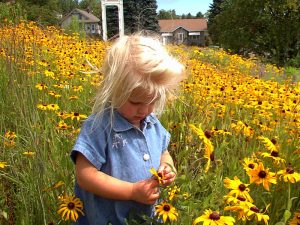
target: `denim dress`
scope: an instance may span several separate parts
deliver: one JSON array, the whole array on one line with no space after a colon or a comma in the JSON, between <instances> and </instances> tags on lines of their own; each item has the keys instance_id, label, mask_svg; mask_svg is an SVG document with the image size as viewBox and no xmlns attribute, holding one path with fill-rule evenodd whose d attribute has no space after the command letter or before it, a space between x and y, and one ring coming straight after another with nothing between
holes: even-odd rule
<instances>
[{"instance_id":1,"label":"denim dress","mask_svg":"<svg viewBox=\"0 0 300 225\"><path fill-rule=\"evenodd\" d=\"M136 128L124 118L116 111L114 111L113 120L111 125L110 113L106 110L100 120L96 119L95 115L90 116L84 123L71 153L71 158L76 164L76 154L80 152L100 171L121 180L134 183L151 177L150 168L158 169L162 153L167 149L170 139L170 135L161 124L157 118L153 113L146 117L142 122L141 129ZM130 215L144 215L153 216L154 212L154 205L147 205L132 201L119 201L102 198L80 188L76 181L75 186L75 195L83 201L85 216L80 216L76 223L77 225L105 225L109 224L116 225L126 225L125 219Z\"/></svg>"}]
</instances>

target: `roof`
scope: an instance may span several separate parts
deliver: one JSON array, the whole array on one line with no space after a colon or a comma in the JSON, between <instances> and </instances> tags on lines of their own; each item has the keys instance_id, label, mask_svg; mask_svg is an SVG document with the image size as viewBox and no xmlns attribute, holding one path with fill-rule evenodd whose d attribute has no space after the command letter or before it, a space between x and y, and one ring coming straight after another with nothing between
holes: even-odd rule
<instances>
[{"instance_id":1,"label":"roof","mask_svg":"<svg viewBox=\"0 0 300 225\"><path fill-rule=\"evenodd\" d=\"M172 32L181 27L188 31L202 31L207 30L207 20L204 18L200 18L202 19L175 19L163 20L159 20L160 32L164 32L162 33L168 32Z\"/></svg>"},{"instance_id":2,"label":"roof","mask_svg":"<svg viewBox=\"0 0 300 225\"><path fill-rule=\"evenodd\" d=\"M78 13L84 16L84 19L80 20L83 22L88 23L90 22L91 23L96 23L100 22L100 19L91 13L88 12L80 9L78 9L77 8L73 10L64 17L61 22L65 21L64 20L72 15L77 12Z\"/></svg>"}]
</instances>

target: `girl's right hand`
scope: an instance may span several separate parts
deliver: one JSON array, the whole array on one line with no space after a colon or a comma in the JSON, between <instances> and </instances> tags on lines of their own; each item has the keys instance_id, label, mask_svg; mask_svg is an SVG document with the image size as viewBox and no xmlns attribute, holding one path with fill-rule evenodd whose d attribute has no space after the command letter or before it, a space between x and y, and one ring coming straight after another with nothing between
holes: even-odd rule
<instances>
[{"instance_id":1,"label":"girl's right hand","mask_svg":"<svg viewBox=\"0 0 300 225\"><path fill-rule=\"evenodd\" d=\"M132 193L132 197L130 198L134 201L145 204L151 205L155 203L158 198L159 200L159 182L155 179L151 178L149 179L140 181L133 184Z\"/></svg>"}]
</instances>

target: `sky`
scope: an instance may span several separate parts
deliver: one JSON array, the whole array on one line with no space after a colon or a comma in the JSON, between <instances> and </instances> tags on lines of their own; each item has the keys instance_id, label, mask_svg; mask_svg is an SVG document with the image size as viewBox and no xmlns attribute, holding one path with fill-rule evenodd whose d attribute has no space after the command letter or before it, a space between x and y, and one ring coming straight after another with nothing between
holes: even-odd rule
<instances>
[{"instance_id":1,"label":"sky","mask_svg":"<svg viewBox=\"0 0 300 225\"><path fill-rule=\"evenodd\" d=\"M157 0L157 3L158 7L157 12L162 9L166 10L175 10L177 15L187 14L190 13L194 16L200 11L203 14L205 14L209 8L210 4L212 4L213 0Z\"/></svg>"}]
</instances>

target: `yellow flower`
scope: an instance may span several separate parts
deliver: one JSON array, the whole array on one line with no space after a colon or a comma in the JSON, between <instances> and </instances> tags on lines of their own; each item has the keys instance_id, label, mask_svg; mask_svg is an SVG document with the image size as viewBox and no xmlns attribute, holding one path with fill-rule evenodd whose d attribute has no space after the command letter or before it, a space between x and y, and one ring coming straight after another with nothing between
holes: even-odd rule
<instances>
[{"instance_id":1,"label":"yellow flower","mask_svg":"<svg viewBox=\"0 0 300 225\"><path fill-rule=\"evenodd\" d=\"M193 225L197 224L201 222L203 222L204 225L233 225L235 221L236 220L232 217L228 216L220 216L220 214L218 212L207 209L209 210L205 210L204 214L194 220Z\"/></svg>"},{"instance_id":2,"label":"yellow flower","mask_svg":"<svg viewBox=\"0 0 300 225\"><path fill-rule=\"evenodd\" d=\"M275 139L269 140L269 138L263 136L259 136L258 138L260 141L261 139L267 149L271 152L276 151L274 152L278 152L277 148Z\"/></svg>"},{"instance_id":3,"label":"yellow flower","mask_svg":"<svg viewBox=\"0 0 300 225\"><path fill-rule=\"evenodd\" d=\"M43 90L48 88L45 84L41 83L37 84L36 83L35 87L40 90Z\"/></svg>"},{"instance_id":4,"label":"yellow flower","mask_svg":"<svg viewBox=\"0 0 300 225\"><path fill-rule=\"evenodd\" d=\"M294 169L290 166L289 165L286 169L278 171L277 174L280 175L280 178L284 177L283 178L284 182L288 182L295 183L300 181L300 174L294 171Z\"/></svg>"},{"instance_id":5,"label":"yellow flower","mask_svg":"<svg viewBox=\"0 0 300 225\"><path fill-rule=\"evenodd\" d=\"M47 109L55 111L59 109L59 106L56 104L49 104L48 106L47 104Z\"/></svg>"},{"instance_id":6,"label":"yellow flower","mask_svg":"<svg viewBox=\"0 0 300 225\"><path fill-rule=\"evenodd\" d=\"M12 139L16 138L18 136L14 133L16 132L11 131L7 131L4 136L5 138Z\"/></svg>"},{"instance_id":7,"label":"yellow flower","mask_svg":"<svg viewBox=\"0 0 300 225\"><path fill-rule=\"evenodd\" d=\"M163 173L161 172L158 173L156 169L152 167L150 170L150 171L159 182L161 184L162 184L162 180L166 179L165 178Z\"/></svg>"},{"instance_id":8,"label":"yellow flower","mask_svg":"<svg viewBox=\"0 0 300 225\"><path fill-rule=\"evenodd\" d=\"M70 115L70 116L72 120L77 119L78 122L80 119L84 119L88 117L87 116L83 114L81 114L77 112L72 112Z\"/></svg>"},{"instance_id":9,"label":"yellow flower","mask_svg":"<svg viewBox=\"0 0 300 225\"><path fill-rule=\"evenodd\" d=\"M234 180L230 180L227 176L224 180L224 186L229 189L231 189L231 190L228 195L234 196L236 197L241 196L245 198L246 198L247 201L252 202L253 202L253 200L250 195L249 193L250 189L248 188L249 184L245 184L242 182L240 180L236 175L234 178Z\"/></svg>"},{"instance_id":10,"label":"yellow flower","mask_svg":"<svg viewBox=\"0 0 300 225\"><path fill-rule=\"evenodd\" d=\"M37 108L43 110L47 110L48 109L48 105L46 104L37 104Z\"/></svg>"},{"instance_id":11,"label":"yellow flower","mask_svg":"<svg viewBox=\"0 0 300 225\"><path fill-rule=\"evenodd\" d=\"M254 159L250 158L244 158L243 163L244 170L247 172L252 170L254 169L258 166L258 162L257 164Z\"/></svg>"},{"instance_id":12,"label":"yellow flower","mask_svg":"<svg viewBox=\"0 0 300 225\"><path fill-rule=\"evenodd\" d=\"M247 172L250 177L250 183L256 183L257 185L262 184L265 189L269 191L269 184L271 183L275 184L277 183L275 175L275 173L271 172L269 172L269 169L265 169L263 164L260 161L257 167L257 168Z\"/></svg>"},{"instance_id":13,"label":"yellow flower","mask_svg":"<svg viewBox=\"0 0 300 225\"><path fill-rule=\"evenodd\" d=\"M64 185L65 183L63 181L59 181L55 183L51 185L51 186L44 189L42 190L45 192L53 190L58 188Z\"/></svg>"},{"instance_id":14,"label":"yellow flower","mask_svg":"<svg viewBox=\"0 0 300 225\"><path fill-rule=\"evenodd\" d=\"M205 168L205 172L207 173L210 167L211 160L212 161L214 161L214 147L211 141L209 140L210 136L201 129L201 125L200 124L197 128L195 125L191 124L189 126L191 129L193 131L198 135L199 139L203 141L205 146L205 150L204 157L205 158L208 160Z\"/></svg>"},{"instance_id":15,"label":"yellow flower","mask_svg":"<svg viewBox=\"0 0 300 225\"><path fill-rule=\"evenodd\" d=\"M7 163L7 162L0 161L0 169L3 169L8 166Z\"/></svg>"},{"instance_id":16,"label":"yellow flower","mask_svg":"<svg viewBox=\"0 0 300 225\"><path fill-rule=\"evenodd\" d=\"M180 188L176 186L175 185L172 189L170 186L168 193L170 202L173 198L177 197L180 191Z\"/></svg>"},{"instance_id":17,"label":"yellow flower","mask_svg":"<svg viewBox=\"0 0 300 225\"><path fill-rule=\"evenodd\" d=\"M178 216L178 214L175 207L174 207L170 204L166 202L161 202L161 203L155 206L155 210L158 217L162 217L164 224L167 220L172 221L176 221Z\"/></svg>"},{"instance_id":18,"label":"yellow flower","mask_svg":"<svg viewBox=\"0 0 300 225\"><path fill-rule=\"evenodd\" d=\"M76 222L80 214L84 215L83 210L83 204L81 200L80 199L73 196L66 196L60 201L62 201L57 212L65 221L67 220L71 220L75 222Z\"/></svg>"},{"instance_id":19,"label":"yellow flower","mask_svg":"<svg viewBox=\"0 0 300 225\"><path fill-rule=\"evenodd\" d=\"M250 220L252 216L253 217L258 221L259 221L259 222L263 220L264 221L266 225L268 225L269 216L264 214L260 212L258 208L255 206L250 207L248 210L245 211L248 218L248 220L250 216Z\"/></svg>"},{"instance_id":20,"label":"yellow flower","mask_svg":"<svg viewBox=\"0 0 300 225\"><path fill-rule=\"evenodd\" d=\"M292 219L289 223L289 225L296 225L300 224L300 210L299 210L295 212Z\"/></svg>"},{"instance_id":21,"label":"yellow flower","mask_svg":"<svg viewBox=\"0 0 300 225\"><path fill-rule=\"evenodd\" d=\"M31 157L31 156L35 155L35 152L29 151L25 151L27 152L23 152L23 155Z\"/></svg>"},{"instance_id":22,"label":"yellow flower","mask_svg":"<svg viewBox=\"0 0 300 225\"><path fill-rule=\"evenodd\" d=\"M71 127L67 125L64 121L60 121L58 125L56 127L57 129L66 130Z\"/></svg>"}]
</instances>

